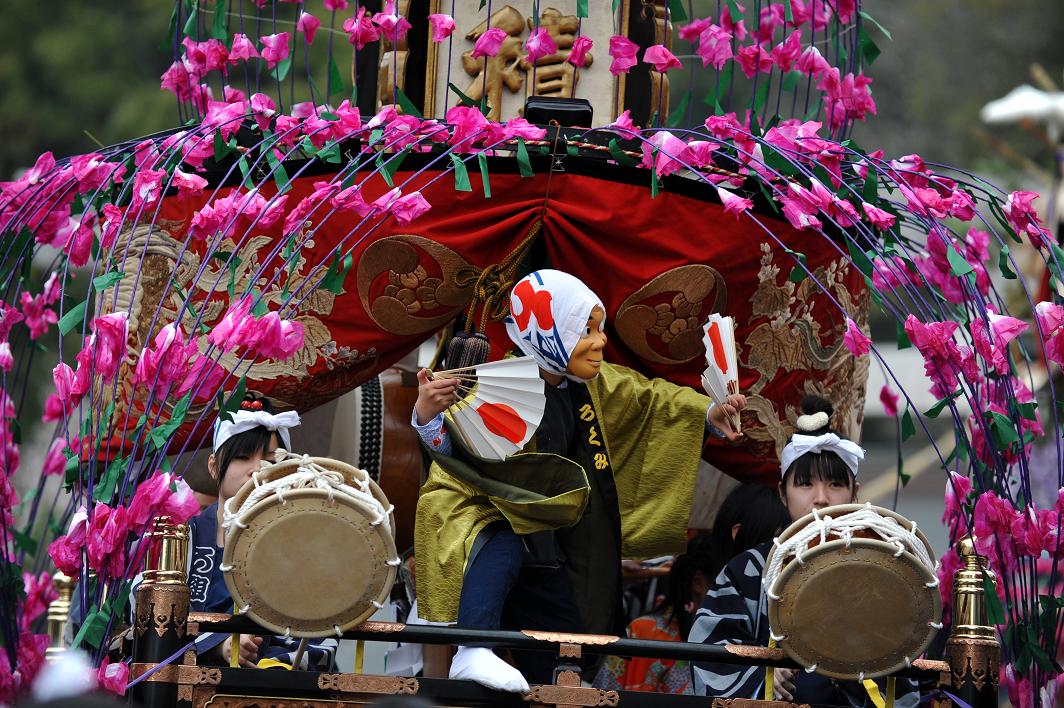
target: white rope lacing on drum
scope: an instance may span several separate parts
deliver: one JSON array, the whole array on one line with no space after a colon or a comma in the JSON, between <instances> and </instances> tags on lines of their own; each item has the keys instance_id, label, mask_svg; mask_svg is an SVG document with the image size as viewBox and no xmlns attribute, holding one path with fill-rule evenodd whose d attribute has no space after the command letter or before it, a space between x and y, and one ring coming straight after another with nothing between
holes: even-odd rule
<instances>
[{"instance_id":1,"label":"white rope lacing on drum","mask_svg":"<svg viewBox=\"0 0 1064 708\"><path fill-rule=\"evenodd\" d=\"M884 541L894 546L898 551L894 554L897 558L906 552L911 553L923 567L929 571L934 580L924 584L928 587L937 587L937 563L917 534L915 522L907 530L895 518L881 515L867 502L864 507L835 518L828 516L821 517L817 510L812 510L813 520L795 534L781 542L778 538L774 540L775 548L771 561L764 573L766 593L771 600L780 600L775 588L785 562L792 556L799 564L803 564L802 553L808 550L809 543L818 537L822 544L833 537L843 539L849 548L856 531L873 531Z\"/></svg>"},{"instance_id":2,"label":"white rope lacing on drum","mask_svg":"<svg viewBox=\"0 0 1064 708\"><path fill-rule=\"evenodd\" d=\"M329 502L333 504L335 495L339 494L357 500L371 508L375 515L370 523L374 526L384 525L387 532L391 533L390 516L395 506L386 509L372 493L368 476L364 479L356 479L350 484L342 473L322 467L308 455L298 455L277 449L277 462L294 459L299 461L298 471L272 481L261 482L258 471L252 475L255 488L244 500L239 509L234 512L232 508L233 498L228 499L224 505L223 528L227 531L233 526L246 530L247 526L240 518L257 503L270 496L276 496L282 505L286 503L285 493L299 489L321 489L327 492ZM387 565L398 565L400 561L393 563L390 559Z\"/></svg>"}]
</instances>

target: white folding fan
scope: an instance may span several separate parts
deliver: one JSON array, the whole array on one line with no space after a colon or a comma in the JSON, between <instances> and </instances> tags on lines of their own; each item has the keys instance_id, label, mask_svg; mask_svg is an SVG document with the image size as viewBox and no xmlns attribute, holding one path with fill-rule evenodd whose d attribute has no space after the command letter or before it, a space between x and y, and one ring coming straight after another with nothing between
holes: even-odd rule
<instances>
[{"instance_id":1,"label":"white folding fan","mask_svg":"<svg viewBox=\"0 0 1064 708\"><path fill-rule=\"evenodd\" d=\"M733 318L712 313L703 327L707 366L702 376L702 382L705 390L716 405L723 405L728 395L738 393L738 371ZM731 417L735 432L740 432L740 423L738 414Z\"/></svg>"},{"instance_id":2,"label":"white folding fan","mask_svg":"<svg viewBox=\"0 0 1064 708\"><path fill-rule=\"evenodd\" d=\"M522 449L536 431L542 419L545 407L544 381L540 376L539 366L532 357L516 357L465 368L431 373L433 378L458 378L459 401L448 409L455 430L469 450L480 457L492 460L503 460Z\"/></svg>"}]
</instances>

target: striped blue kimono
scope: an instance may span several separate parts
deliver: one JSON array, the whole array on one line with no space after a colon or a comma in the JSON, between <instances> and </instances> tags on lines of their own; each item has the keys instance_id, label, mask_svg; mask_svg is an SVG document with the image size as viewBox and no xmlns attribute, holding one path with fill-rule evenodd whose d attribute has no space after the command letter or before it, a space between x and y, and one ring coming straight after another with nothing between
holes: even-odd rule
<instances>
[{"instance_id":1,"label":"striped blue kimono","mask_svg":"<svg viewBox=\"0 0 1064 708\"><path fill-rule=\"evenodd\" d=\"M772 546L771 541L742 553L731 560L719 574L703 600L690 632L689 641L710 644L737 644L767 646L769 639L769 625L767 613L767 598L763 588L762 577L767 555ZM762 667L708 662L694 664L695 693L715 697L757 699L763 698L766 669ZM873 704L863 686L856 682L838 681L818 674L801 671L795 676L795 702L872 708ZM919 702L919 694L915 681L900 678L896 684L895 706L902 708L915 707ZM885 695L885 679L878 679L881 695Z\"/></svg>"}]
</instances>

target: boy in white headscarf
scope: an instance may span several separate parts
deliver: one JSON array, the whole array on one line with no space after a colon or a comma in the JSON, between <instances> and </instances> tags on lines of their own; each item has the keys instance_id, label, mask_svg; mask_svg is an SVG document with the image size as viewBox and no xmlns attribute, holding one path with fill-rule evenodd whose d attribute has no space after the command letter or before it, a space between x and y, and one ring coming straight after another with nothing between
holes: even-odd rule
<instances>
[{"instance_id":1,"label":"boy in white headscarf","mask_svg":"<svg viewBox=\"0 0 1064 708\"><path fill-rule=\"evenodd\" d=\"M624 629L620 611L620 561L676 554L685 548L687 520L706 431L737 440L728 419L746 404L739 394L717 409L702 393L658 379L648 380L635 371L603 362L605 309L600 299L576 277L554 270L539 270L517 282L511 294L507 331L516 345L539 364L546 387L546 410L532 442L521 452L500 463L474 457L446 430L443 411L455 402L457 381L429 379L427 370L419 371L419 394L412 421L435 460L419 498L415 534L419 614L427 619L475 629L505 628L612 634ZM550 683L552 657L538 652L514 653L524 675L483 647L460 647L451 665L450 677L469 679L500 690L528 691L526 675L535 682Z\"/></svg>"}]
</instances>

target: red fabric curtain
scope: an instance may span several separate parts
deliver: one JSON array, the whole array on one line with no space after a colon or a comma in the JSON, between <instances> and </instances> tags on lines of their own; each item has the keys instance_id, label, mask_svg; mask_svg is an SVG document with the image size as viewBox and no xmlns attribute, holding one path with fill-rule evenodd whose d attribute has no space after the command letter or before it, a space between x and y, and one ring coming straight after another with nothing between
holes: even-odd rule
<instances>
[{"instance_id":1,"label":"red fabric curtain","mask_svg":"<svg viewBox=\"0 0 1064 708\"><path fill-rule=\"evenodd\" d=\"M597 292L607 307L608 360L694 388L705 365L700 326L710 312L736 317L741 389L751 400L743 421L746 442L736 445L710 442L706 456L727 472L744 479L778 480L777 451L790 433L799 399L807 392L823 392L837 404L836 428L852 435L859 433L867 363L856 362L843 347L844 317L832 297L863 325L867 308L863 277L847 265L837 246L819 234L798 232L771 214L757 216L774 237L749 218L725 214L714 198L662 190L652 199L649 182L634 185L570 171L524 178L514 174L491 174L492 198L485 198L474 170L472 192L455 192L453 175L429 170L419 175L400 170L393 178L406 194L419 187L433 208L405 227L391 218L372 218L363 224L352 214L329 214L328 204L310 217L313 236L300 250L301 260L290 275L281 258L281 222L266 230L240 221L232 236L214 250L237 254L241 262L230 269L223 257L211 257L204 241L187 241L188 223L207 198L166 198L151 239L144 240L141 229L124 234L115 251L149 277L119 283L134 307L131 329L136 347L149 343L160 327L173 320L185 297L194 306L183 315L187 333L197 312L209 327L220 319L229 300L228 287L238 294L253 286L275 310L291 292L306 333L306 347L289 362L258 362L248 371L248 387L302 412L342 394L391 365L466 309L483 269L508 261L537 221L550 266L575 274ZM335 246L352 249L353 263L338 295L313 286L327 272ZM131 386L129 370L116 404L138 417L145 397ZM831 297L810 279L789 278L796 261L775 240L807 256L807 266ZM330 176L296 178L288 199L289 210L312 191L314 182ZM510 346L500 322L488 327L495 356ZM376 177L362 191L370 202L389 188ZM251 277L273 250L279 251L257 279ZM173 272L177 288L159 286ZM165 311L153 324L152 315L161 300ZM223 363L235 367L239 357L228 354Z\"/></svg>"}]
</instances>

